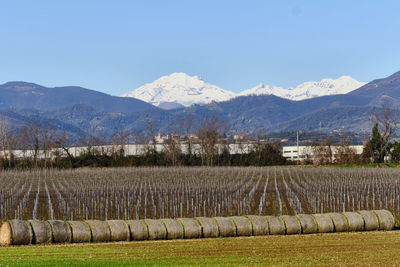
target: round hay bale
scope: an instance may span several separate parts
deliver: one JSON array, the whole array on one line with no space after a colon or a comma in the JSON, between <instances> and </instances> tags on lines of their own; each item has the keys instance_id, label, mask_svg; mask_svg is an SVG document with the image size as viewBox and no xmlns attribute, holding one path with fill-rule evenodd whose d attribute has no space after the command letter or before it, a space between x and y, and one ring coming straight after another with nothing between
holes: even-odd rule
<instances>
[{"instance_id":1,"label":"round hay bale","mask_svg":"<svg viewBox=\"0 0 400 267\"><path fill-rule=\"evenodd\" d=\"M390 211L386 210L374 210L373 213L377 216L379 223L379 230L392 230L394 227L395 223L395 219L393 215Z\"/></svg>"},{"instance_id":2,"label":"round hay bale","mask_svg":"<svg viewBox=\"0 0 400 267\"><path fill-rule=\"evenodd\" d=\"M219 235L222 237L229 237L236 236L236 227L234 223L232 221L225 217L214 217L213 219L217 222L219 231Z\"/></svg>"},{"instance_id":3,"label":"round hay bale","mask_svg":"<svg viewBox=\"0 0 400 267\"><path fill-rule=\"evenodd\" d=\"M269 226L267 218L263 216L249 215L245 217L247 217L248 218L252 225L253 233L254 236L264 235L268 235L269 233Z\"/></svg>"},{"instance_id":4,"label":"round hay bale","mask_svg":"<svg viewBox=\"0 0 400 267\"><path fill-rule=\"evenodd\" d=\"M280 218L285 224L286 234L300 234L301 232L301 225L298 219L294 216L286 215L282 215L284 216L280 216Z\"/></svg>"},{"instance_id":5,"label":"round hay bale","mask_svg":"<svg viewBox=\"0 0 400 267\"><path fill-rule=\"evenodd\" d=\"M48 222L50 225L52 233L52 242L55 243L70 243L72 238L71 230L69 226L65 221L57 220L49 220Z\"/></svg>"},{"instance_id":6,"label":"round hay bale","mask_svg":"<svg viewBox=\"0 0 400 267\"><path fill-rule=\"evenodd\" d=\"M342 214L344 215L348 222L348 230L351 231L363 231L364 229L364 221L363 217L359 214L355 212L343 212Z\"/></svg>"},{"instance_id":7,"label":"round hay bale","mask_svg":"<svg viewBox=\"0 0 400 267\"><path fill-rule=\"evenodd\" d=\"M130 231L128 226L126 222L122 220L107 220L106 223L107 223L110 230L110 241L129 241L130 239Z\"/></svg>"},{"instance_id":8,"label":"round hay bale","mask_svg":"<svg viewBox=\"0 0 400 267\"><path fill-rule=\"evenodd\" d=\"M149 234L147 226L143 221L137 220L129 220L125 221L129 228L130 232L130 240L135 241L148 240L149 238Z\"/></svg>"},{"instance_id":9,"label":"round hay bale","mask_svg":"<svg viewBox=\"0 0 400 267\"><path fill-rule=\"evenodd\" d=\"M107 223L108 222L97 220L85 220L85 222L89 225L91 232L92 236L91 241L94 242L109 242L111 239L111 234L110 229Z\"/></svg>"},{"instance_id":10,"label":"round hay bale","mask_svg":"<svg viewBox=\"0 0 400 267\"><path fill-rule=\"evenodd\" d=\"M202 234L202 229L200 224L199 223L199 222L192 218L177 218L179 219L175 219L182 225L184 232L184 237L185 239L196 238L200 238Z\"/></svg>"},{"instance_id":11,"label":"round hay bale","mask_svg":"<svg viewBox=\"0 0 400 267\"><path fill-rule=\"evenodd\" d=\"M349 223L344 215L340 213L327 213L331 218L333 222L334 226L334 231L337 232L341 232L350 231L349 228Z\"/></svg>"},{"instance_id":12,"label":"round hay bale","mask_svg":"<svg viewBox=\"0 0 400 267\"><path fill-rule=\"evenodd\" d=\"M70 227L72 235L71 243L81 243L90 242L91 240L91 230L89 226L86 222L80 221L67 221L67 223Z\"/></svg>"},{"instance_id":13,"label":"round hay bale","mask_svg":"<svg viewBox=\"0 0 400 267\"><path fill-rule=\"evenodd\" d=\"M33 235L32 244L47 244L51 243L52 239L52 230L50 224L46 221L34 220L30 220L27 222L29 222L32 228Z\"/></svg>"},{"instance_id":14,"label":"round hay bale","mask_svg":"<svg viewBox=\"0 0 400 267\"><path fill-rule=\"evenodd\" d=\"M334 232L334 225L332 220L330 216L326 214L314 214L311 216L313 216L317 224L318 229L318 233L329 233Z\"/></svg>"},{"instance_id":15,"label":"round hay bale","mask_svg":"<svg viewBox=\"0 0 400 267\"><path fill-rule=\"evenodd\" d=\"M0 245L27 245L32 243L33 236L32 229L29 223L25 221L21 220L11 220L3 223L0 229Z\"/></svg>"},{"instance_id":16,"label":"round hay bale","mask_svg":"<svg viewBox=\"0 0 400 267\"><path fill-rule=\"evenodd\" d=\"M361 211L356 211L363 217L364 223L364 228L366 231L377 230L379 229L379 222L378 218L374 212L370 211L363 210Z\"/></svg>"},{"instance_id":17,"label":"round hay bale","mask_svg":"<svg viewBox=\"0 0 400 267\"><path fill-rule=\"evenodd\" d=\"M269 226L269 234L274 235L284 235L286 231L285 227L285 223L280 218L272 216L262 216L265 217L267 219Z\"/></svg>"},{"instance_id":18,"label":"round hay bale","mask_svg":"<svg viewBox=\"0 0 400 267\"><path fill-rule=\"evenodd\" d=\"M248 218L241 216L231 216L233 217L228 217L229 220L233 222L236 228L236 235L239 236L252 236L253 234L253 229L252 224Z\"/></svg>"},{"instance_id":19,"label":"round hay bale","mask_svg":"<svg viewBox=\"0 0 400 267\"><path fill-rule=\"evenodd\" d=\"M299 214L295 216L299 221L301 226L302 232L304 234L318 233L318 227L317 223L312 215L306 214Z\"/></svg>"},{"instance_id":20,"label":"round hay bale","mask_svg":"<svg viewBox=\"0 0 400 267\"><path fill-rule=\"evenodd\" d=\"M219 230L217 222L212 218L204 217L196 217L195 219L200 225L202 229L202 237L205 238L214 237L218 237L219 235Z\"/></svg>"},{"instance_id":21,"label":"round hay bale","mask_svg":"<svg viewBox=\"0 0 400 267\"><path fill-rule=\"evenodd\" d=\"M182 225L177 221L174 219L161 219L161 220L164 225L166 229L167 234L166 239L182 239L184 236L184 229Z\"/></svg>"},{"instance_id":22,"label":"round hay bale","mask_svg":"<svg viewBox=\"0 0 400 267\"><path fill-rule=\"evenodd\" d=\"M148 231L148 239L151 240L155 240L166 239L167 235L167 232L164 223L160 220L148 219L144 219L143 222L147 225Z\"/></svg>"}]
</instances>

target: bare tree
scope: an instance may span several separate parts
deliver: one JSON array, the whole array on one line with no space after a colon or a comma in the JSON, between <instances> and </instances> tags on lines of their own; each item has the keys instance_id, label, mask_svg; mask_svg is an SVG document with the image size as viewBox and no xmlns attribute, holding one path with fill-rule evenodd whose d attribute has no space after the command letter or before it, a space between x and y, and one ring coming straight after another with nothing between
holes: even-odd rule
<instances>
[{"instance_id":1,"label":"bare tree","mask_svg":"<svg viewBox=\"0 0 400 267\"><path fill-rule=\"evenodd\" d=\"M331 164L333 160L333 154L330 140L324 140L324 141L316 143L312 145L312 151L314 159L313 160L314 165L324 165Z\"/></svg>"},{"instance_id":2,"label":"bare tree","mask_svg":"<svg viewBox=\"0 0 400 267\"><path fill-rule=\"evenodd\" d=\"M155 141L156 135L156 128L155 121L152 119L148 119L147 121L146 119L145 135L146 139L152 146L147 148L147 153L155 153L156 151L156 139Z\"/></svg>"},{"instance_id":3,"label":"bare tree","mask_svg":"<svg viewBox=\"0 0 400 267\"><path fill-rule=\"evenodd\" d=\"M7 154L8 138L9 128L8 121L5 119L1 119L0 122L0 141L2 156L1 154L2 164L1 168L2 167L4 166L4 163L7 159Z\"/></svg>"},{"instance_id":4,"label":"bare tree","mask_svg":"<svg viewBox=\"0 0 400 267\"><path fill-rule=\"evenodd\" d=\"M121 158L125 156L126 146L129 142L129 133L123 130L117 130L112 137L111 141L113 149L112 153L115 161L117 156Z\"/></svg>"},{"instance_id":5,"label":"bare tree","mask_svg":"<svg viewBox=\"0 0 400 267\"><path fill-rule=\"evenodd\" d=\"M56 131L53 126L47 125L45 125L40 128L40 137L42 141L42 152L44 159L44 167L47 168L49 163L53 164L52 163L52 150L55 144Z\"/></svg>"},{"instance_id":6,"label":"bare tree","mask_svg":"<svg viewBox=\"0 0 400 267\"><path fill-rule=\"evenodd\" d=\"M166 156L166 158L170 160L171 165L175 166L178 165L178 158L181 153L182 153L180 144L179 139L180 136L179 135L175 135L171 133L167 135L169 136L168 137L164 144L164 152Z\"/></svg>"},{"instance_id":7,"label":"bare tree","mask_svg":"<svg viewBox=\"0 0 400 267\"><path fill-rule=\"evenodd\" d=\"M68 137L66 133L65 132L59 133L56 136L54 144L54 149L55 147L53 154L57 165L63 155L63 152L65 152L68 158L69 162L69 167L72 168L73 166L73 156L70 152L70 148L68 147L69 143Z\"/></svg>"},{"instance_id":8,"label":"bare tree","mask_svg":"<svg viewBox=\"0 0 400 267\"><path fill-rule=\"evenodd\" d=\"M355 149L351 148L349 140L346 140L338 145L336 149L335 160L336 163L339 164L353 164L357 163L358 158Z\"/></svg>"},{"instance_id":9,"label":"bare tree","mask_svg":"<svg viewBox=\"0 0 400 267\"><path fill-rule=\"evenodd\" d=\"M16 145L22 152L22 159L25 163L26 165L29 161L29 158L28 151L30 148L30 135L28 126L24 125L26 126L22 126L18 131L16 139L17 139L17 143Z\"/></svg>"},{"instance_id":10,"label":"bare tree","mask_svg":"<svg viewBox=\"0 0 400 267\"><path fill-rule=\"evenodd\" d=\"M33 155L33 160L35 167L38 167L38 160L40 156L40 154L39 156L41 144L40 133L40 128L39 124L35 123L32 123L27 126L27 127L29 142L30 146L30 150L32 150Z\"/></svg>"},{"instance_id":11,"label":"bare tree","mask_svg":"<svg viewBox=\"0 0 400 267\"><path fill-rule=\"evenodd\" d=\"M200 141L201 151L201 155L202 163L209 166L213 166L215 162L215 158L218 151L216 147L218 140L220 136L224 131L224 125L220 119L215 116L209 117L211 118L203 117L201 126L197 130L197 134Z\"/></svg>"}]
</instances>

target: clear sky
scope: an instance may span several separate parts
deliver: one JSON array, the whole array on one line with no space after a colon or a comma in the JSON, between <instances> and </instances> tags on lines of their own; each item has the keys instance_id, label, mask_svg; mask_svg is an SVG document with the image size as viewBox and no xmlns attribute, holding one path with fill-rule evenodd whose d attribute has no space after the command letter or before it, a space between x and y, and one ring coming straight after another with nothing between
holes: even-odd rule
<instances>
[{"instance_id":1,"label":"clear sky","mask_svg":"<svg viewBox=\"0 0 400 267\"><path fill-rule=\"evenodd\" d=\"M182 0L139 1L129 0L101 1L79 0L49 1L39 0L0 1L0 83L16 80L34 82L47 86L78 85L115 95L120 95L172 72L185 72L191 75L199 75L206 81L235 92L252 87L261 82L272 85L286 87L295 86L305 81L349 75L361 81L367 81L392 74L400 69L400 1L314 0L295 1L275 0L268 1L200 0L196 1Z\"/></svg>"}]
</instances>

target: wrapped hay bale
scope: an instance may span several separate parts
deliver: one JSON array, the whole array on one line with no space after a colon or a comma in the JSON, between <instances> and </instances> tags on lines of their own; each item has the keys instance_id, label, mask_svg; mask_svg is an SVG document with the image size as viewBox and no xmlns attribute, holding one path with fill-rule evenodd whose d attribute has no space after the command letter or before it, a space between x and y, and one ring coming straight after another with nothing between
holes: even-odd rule
<instances>
[{"instance_id":1,"label":"wrapped hay bale","mask_svg":"<svg viewBox=\"0 0 400 267\"><path fill-rule=\"evenodd\" d=\"M364 229L364 221L363 217L359 214L355 212L343 212L342 214L345 216L348 222L348 231L363 231Z\"/></svg>"},{"instance_id":2,"label":"wrapped hay bale","mask_svg":"<svg viewBox=\"0 0 400 267\"><path fill-rule=\"evenodd\" d=\"M219 231L219 235L222 237L229 237L236 236L236 227L234 223L232 221L225 217L214 217L213 219L217 222Z\"/></svg>"},{"instance_id":3,"label":"wrapped hay bale","mask_svg":"<svg viewBox=\"0 0 400 267\"><path fill-rule=\"evenodd\" d=\"M47 244L51 243L52 239L52 230L50 224L46 221L34 220L30 220L28 221L32 228L33 235L32 244Z\"/></svg>"},{"instance_id":4,"label":"wrapped hay bale","mask_svg":"<svg viewBox=\"0 0 400 267\"><path fill-rule=\"evenodd\" d=\"M199 223L199 222L192 218L177 218L179 219L175 219L182 225L184 232L184 237L185 239L196 238L200 238L202 234L202 229L200 224Z\"/></svg>"},{"instance_id":5,"label":"wrapped hay bale","mask_svg":"<svg viewBox=\"0 0 400 267\"><path fill-rule=\"evenodd\" d=\"M148 229L148 234L149 240L155 240L166 239L167 235L166 229L164 223L160 220L148 219L144 219L143 221L146 225Z\"/></svg>"},{"instance_id":6,"label":"wrapped hay bale","mask_svg":"<svg viewBox=\"0 0 400 267\"><path fill-rule=\"evenodd\" d=\"M379 228L379 222L377 217L374 212L370 211L363 210L361 211L356 211L363 217L364 223L364 229L367 231L374 230L378 230Z\"/></svg>"},{"instance_id":7,"label":"wrapped hay bale","mask_svg":"<svg viewBox=\"0 0 400 267\"><path fill-rule=\"evenodd\" d=\"M179 222L174 219L161 219L161 221L164 225L165 226L167 235L166 234L166 239L182 239L184 236L184 231L183 227Z\"/></svg>"},{"instance_id":8,"label":"wrapped hay bale","mask_svg":"<svg viewBox=\"0 0 400 267\"><path fill-rule=\"evenodd\" d=\"M32 229L29 223L25 221L21 220L11 220L3 223L0 229L0 245L27 245L32 243L33 236Z\"/></svg>"},{"instance_id":9,"label":"wrapped hay bale","mask_svg":"<svg viewBox=\"0 0 400 267\"><path fill-rule=\"evenodd\" d=\"M129 220L125 221L129 228L130 232L130 240L135 241L148 240L149 238L149 234L147 226L143 221L137 220Z\"/></svg>"},{"instance_id":10,"label":"wrapped hay bale","mask_svg":"<svg viewBox=\"0 0 400 267\"><path fill-rule=\"evenodd\" d=\"M249 215L245 217L247 217L248 218L252 225L253 233L254 236L264 235L268 235L269 233L269 226L267 218L263 216Z\"/></svg>"},{"instance_id":11,"label":"wrapped hay bale","mask_svg":"<svg viewBox=\"0 0 400 267\"><path fill-rule=\"evenodd\" d=\"M212 218L204 217L196 217L195 219L200 225L202 229L202 237L206 238L213 237L218 237L219 235L219 230L217 222Z\"/></svg>"},{"instance_id":12,"label":"wrapped hay bale","mask_svg":"<svg viewBox=\"0 0 400 267\"><path fill-rule=\"evenodd\" d=\"M239 236L251 236L253 235L253 231L252 224L248 218L241 216L231 216L233 217L228 217L229 220L233 222L236 228L236 235Z\"/></svg>"},{"instance_id":13,"label":"wrapped hay bale","mask_svg":"<svg viewBox=\"0 0 400 267\"><path fill-rule=\"evenodd\" d=\"M343 214L339 213L327 213L328 216L330 216L333 222L334 226L334 231L337 232L341 232L350 231L349 228L349 224L346 217Z\"/></svg>"},{"instance_id":14,"label":"wrapped hay bale","mask_svg":"<svg viewBox=\"0 0 400 267\"><path fill-rule=\"evenodd\" d=\"M94 242L109 242L111 239L111 234L110 229L107 223L108 222L97 220L87 220L85 221L89 226L91 231L92 237L91 241Z\"/></svg>"},{"instance_id":15,"label":"wrapped hay bale","mask_svg":"<svg viewBox=\"0 0 400 267\"><path fill-rule=\"evenodd\" d=\"M90 242L91 240L91 230L89 226L86 222L80 221L67 221L67 222L70 227L72 235L72 239L71 242L74 243L81 243Z\"/></svg>"},{"instance_id":16,"label":"wrapped hay bale","mask_svg":"<svg viewBox=\"0 0 400 267\"><path fill-rule=\"evenodd\" d=\"M374 210L373 213L377 216L379 223L379 230L392 230L394 227L395 223L395 219L391 212L387 210Z\"/></svg>"},{"instance_id":17,"label":"wrapped hay bale","mask_svg":"<svg viewBox=\"0 0 400 267\"><path fill-rule=\"evenodd\" d=\"M327 214L315 214L311 215L313 216L317 224L318 229L318 233L329 233L334 232L334 225L331 217Z\"/></svg>"},{"instance_id":18,"label":"wrapped hay bale","mask_svg":"<svg viewBox=\"0 0 400 267\"><path fill-rule=\"evenodd\" d=\"M67 243L71 242L72 237L71 230L69 226L65 221L57 220L49 220L48 223L50 224L52 235L52 242L55 243Z\"/></svg>"},{"instance_id":19,"label":"wrapped hay bale","mask_svg":"<svg viewBox=\"0 0 400 267\"><path fill-rule=\"evenodd\" d=\"M121 220L107 220L106 223L107 223L110 230L110 241L130 241L130 231L128 226L125 221Z\"/></svg>"},{"instance_id":20,"label":"wrapped hay bale","mask_svg":"<svg viewBox=\"0 0 400 267\"><path fill-rule=\"evenodd\" d=\"M312 215L306 214L299 214L295 216L299 221L302 229L302 233L305 234L318 233L318 227L317 223Z\"/></svg>"},{"instance_id":21,"label":"wrapped hay bale","mask_svg":"<svg viewBox=\"0 0 400 267\"><path fill-rule=\"evenodd\" d=\"M301 225L298 219L294 216L286 215L282 215L284 216L280 216L280 218L285 224L286 234L300 234L301 232Z\"/></svg>"},{"instance_id":22,"label":"wrapped hay bale","mask_svg":"<svg viewBox=\"0 0 400 267\"><path fill-rule=\"evenodd\" d=\"M267 219L269 226L269 234L274 235L284 235L286 231L285 227L285 223L280 218L272 216L263 216Z\"/></svg>"}]
</instances>

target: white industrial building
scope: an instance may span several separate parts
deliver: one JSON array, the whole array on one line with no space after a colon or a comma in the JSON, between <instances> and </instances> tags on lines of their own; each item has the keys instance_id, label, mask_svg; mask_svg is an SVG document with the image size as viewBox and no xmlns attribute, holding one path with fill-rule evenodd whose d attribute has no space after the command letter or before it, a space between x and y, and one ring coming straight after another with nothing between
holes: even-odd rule
<instances>
[{"instance_id":1,"label":"white industrial building","mask_svg":"<svg viewBox=\"0 0 400 267\"><path fill-rule=\"evenodd\" d=\"M284 157L289 160L295 160L313 159L314 157L314 151L313 146L283 146L282 153L283 157ZM361 155L363 151L363 145L351 145L347 147L351 149L358 155ZM340 147L341 146L330 146L332 153L332 160L335 160L337 152Z\"/></svg>"}]
</instances>

